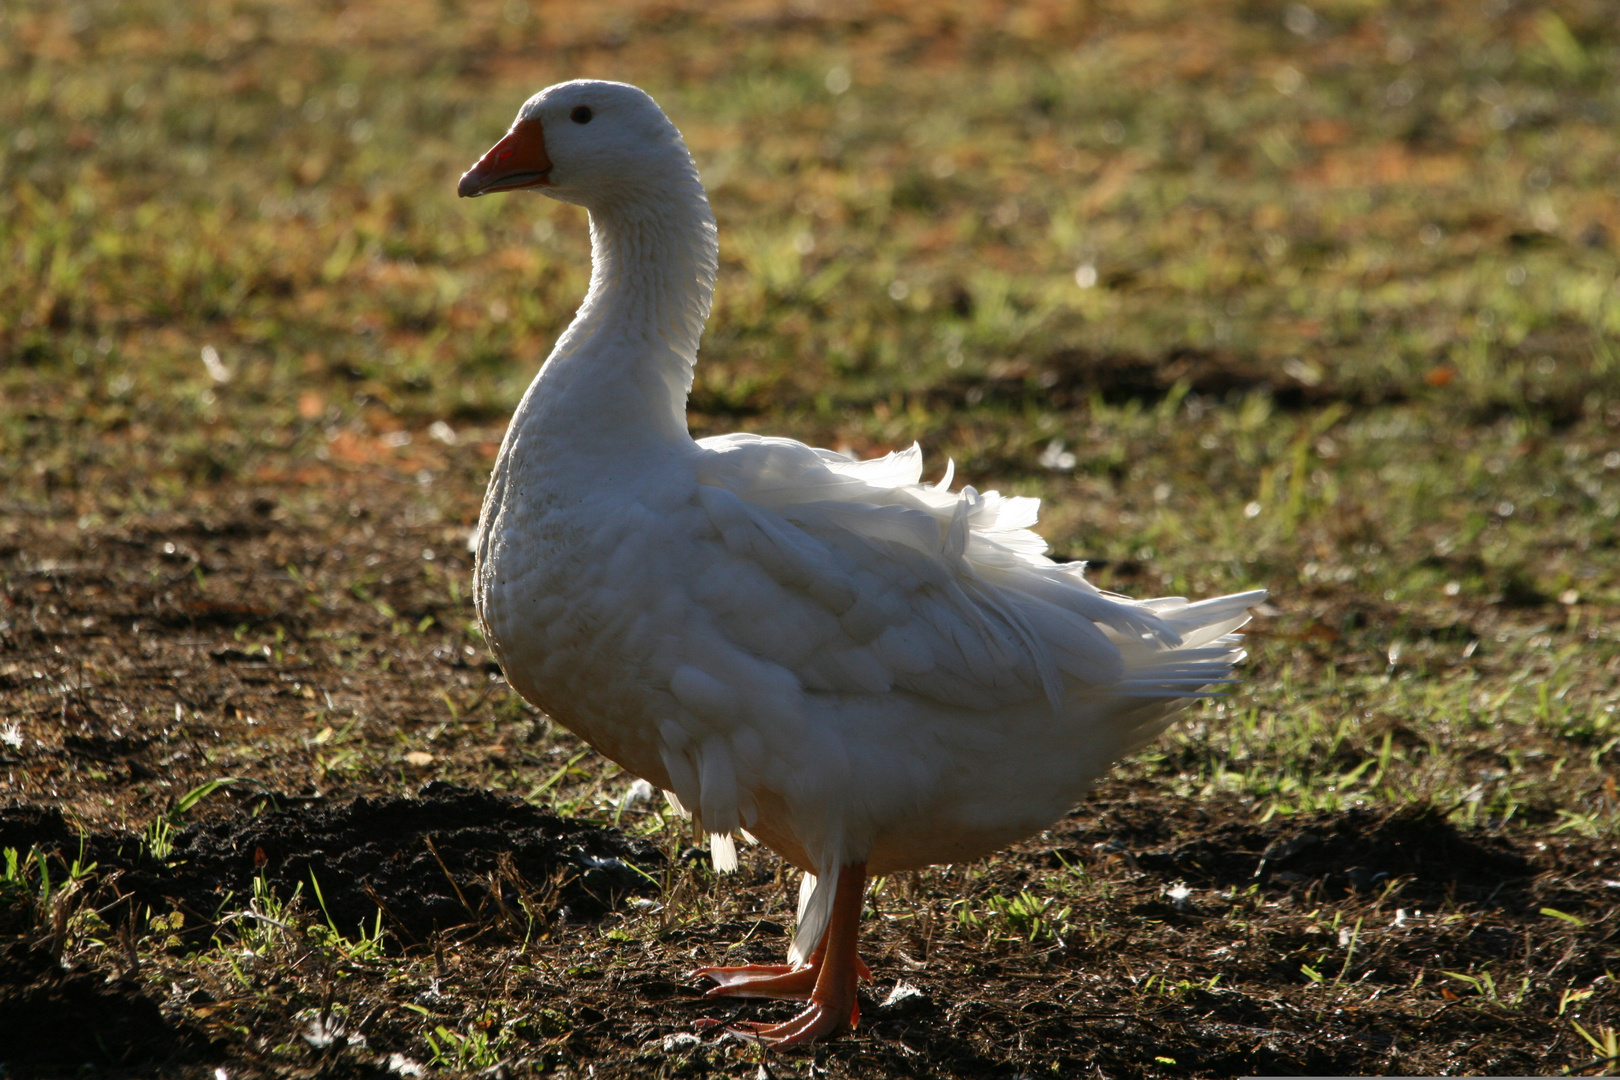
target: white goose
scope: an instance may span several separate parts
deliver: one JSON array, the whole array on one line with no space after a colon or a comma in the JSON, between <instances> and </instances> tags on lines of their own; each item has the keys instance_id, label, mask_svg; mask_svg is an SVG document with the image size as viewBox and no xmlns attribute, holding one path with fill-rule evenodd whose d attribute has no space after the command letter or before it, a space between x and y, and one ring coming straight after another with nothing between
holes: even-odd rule
<instances>
[{"instance_id":1,"label":"white goose","mask_svg":"<svg viewBox=\"0 0 1620 1080\"><path fill-rule=\"evenodd\" d=\"M1033 531L1039 501L978 491L923 484L917 447L866 462L785 439L741 434L692 441L684 405L717 274L717 230L695 165L678 131L648 94L627 84L574 80L528 99L508 133L459 180L461 197L529 187L589 210L593 265L588 296L520 403L506 433L483 505L475 574L476 604L487 638L514 689L612 760L663 789L707 831L717 867L735 866L734 835L750 833L805 872L789 964L702 968L714 994L807 1000L807 1008L785 1024L744 1024L742 1034L765 1043L800 1043L851 1028L858 1017L856 936L866 876L979 858L1058 820L1112 761L1153 737L1187 699L1228 678L1242 656L1234 632L1265 594L1258 590L1190 604L1181 598L1134 601L1097 590L1074 564L1054 564Z\"/></svg>"}]
</instances>

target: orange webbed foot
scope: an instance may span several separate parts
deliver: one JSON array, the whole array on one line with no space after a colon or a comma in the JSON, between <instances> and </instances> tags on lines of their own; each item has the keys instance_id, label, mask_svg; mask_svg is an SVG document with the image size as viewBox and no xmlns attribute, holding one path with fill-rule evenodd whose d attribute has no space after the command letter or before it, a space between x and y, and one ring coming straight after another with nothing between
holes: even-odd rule
<instances>
[{"instance_id":1,"label":"orange webbed foot","mask_svg":"<svg viewBox=\"0 0 1620 1080\"><path fill-rule=\"evenodd\" d=\"M788 1021L772 1024L756 1022L742 1022L728 1027L726 1031L744 1040L762 1045L787 1046L802 1044L854 1029L859 1017L858 1005L851 1000L847 1012L843 1007L843 1002L821 1003L812 998L810 1004L802 1011Z\"/></svg>"},{"instance_id":2,"label":"orange webbed foot","mask_svg":"<svg viewBox=\"0 0 1620 1080\"><path fill-rule=\"evenodd\" d=\"M784 1000L808 1000L816 984L821 966L822 950L818 949L808 962L798 966L783 964L753 964L734 966L706 966L693 971L690 977L711 979L718 984L705 992L708 997L729 996ZM872 982L872 975L868 966L856 955L855 960L856 975L859 982Z\"/></svg>"},{"instance_id":3,"label":"orange webbed foot","mask_svg":"<svg viewBox=\"0 0 1620 1080\"><path fill-rule=\"evenodd\" d=\"M854 1028L859 1016L857 983L871 980L871 971L855 952L865 875L865 864L851 864L841 868L828 927L808 961L798 965L756 964L699 968L694 974L716 981L706 996L728 996L807 1001L807 1006L797 1016L780 1023L743 1022L727 1027L728 1032L758 1045L800 1045ZM699 1021L699 1028L718 1026L716 1021Z\"/></svg>"},{"instance_id":4,"label":"orange webbed foot","mask_svg":"<svg viewBox=\"0 0 1620 1080\"><path fill-rule=\"evenodd\" d=\"M693 972L693 976L709 978L718 984L706 992L707 997L726 996L749 997L782 1000L808 1000L814 988L819 969L814 964L795 967L788 965L752 964L732 967L703 967Z\"/></svg>"}]
</instances>

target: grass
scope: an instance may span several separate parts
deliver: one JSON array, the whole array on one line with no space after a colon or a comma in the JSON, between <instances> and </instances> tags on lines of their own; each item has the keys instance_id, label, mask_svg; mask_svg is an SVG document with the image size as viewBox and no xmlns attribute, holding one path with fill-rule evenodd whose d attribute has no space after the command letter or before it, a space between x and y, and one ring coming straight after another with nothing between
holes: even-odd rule
<instances>
[{"instance_id":1,"label":"grass","mask_svg":"<svg viewBox=\"0 0 1620 1080\"><path fill-rule=\"evenodd\" d=\"M1620 834L1620 202L1615 198L1620 40L1612 4L1197 4L875 5L858 11L669 5L131 3L8 6L0 14L0 535L3 798L61 803L87 821L132 825L159 861L220 776L326 795L408 791L432 776L503 790L682 845L673 821L620 805L628 779L487 678L468 594L465 542L505 419L582 294L588 271L584 216L537 197L455 201L452 185L536 88L570 76L622 77L650 89L686 134L721 226L722 277L691 404L695 433L759 430L871 454L921 441L936 477L950 457L966 482L1044 498L1043 530L1057 553L1090 559L1098 584L1137 595L1271 589L1241 686L1123 765L1112 784L1270 827L1332 815L1430 807L1447 823L1543 843L1612 844ZM1126 902L1178 910L1090 848L1040 876L998 859L977 879L950 870L884 887L876 911L968 971L974 945L1031 957L1113 941ZM336 927L320 917L316 881L297 898L244 897L217 949L169 958L167 922L145 937L70 919L59 866L22 849L0 885L63 950L140 956L148 970L257 988L304 956L362 979L444 979L442 962L389 960L376 927ZM1267 925L1304 1009L1355 1001L1365 971L1394 971L1382 934L1396 900L1286 913L1233 885L1217 924ZM1613 996L1594 981L1541 983L1531 966L1399 970L1414 1001L1441 984L1468 1007L1547 1018L1546 1068L1597 1069L1615 1053ZM746 931L769 907L677 865L658 910L612 917L613 948L638 957L716 924L731 946L781 951ZM475 1071L542 1044L554 1065L580 1023L427 1011L405 1055L445 1071ZM1135 976L1126 1000L1217 1001L1241 980L1183 958ZM1540 921L1610 958L1613 917L1584 906ZM1170 1046L1131 1067L1176 1076L1209 1057ZM294 995L328 1035L339 1029L312 982ZM579 983L529 957L510 969L552 987ZM1401 934L1443 933L1414 915Z\"/></svg>"}]
</instances>

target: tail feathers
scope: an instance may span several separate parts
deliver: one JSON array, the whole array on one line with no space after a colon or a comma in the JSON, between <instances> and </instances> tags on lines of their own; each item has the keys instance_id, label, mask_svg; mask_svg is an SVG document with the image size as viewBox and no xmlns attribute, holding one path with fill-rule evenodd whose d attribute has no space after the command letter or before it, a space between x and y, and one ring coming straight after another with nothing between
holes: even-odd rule
<instances>
[{"instance_id":1,"label":"tail feathers","mask_svg":"<svg viewBox=\"0 0 1620 1080\"><path fill-rule=\"evenodd\" d=\"M1235 681L1232 677L1232 669L1246 658L1246 653L1238 646L1240 635L1228 634L1201 648L1182 649L1160 654L1158 662L1134 669L1119 683L1109 689L1111 693L1135 697L1179 697L1204 696L1206 688Z\"/></svg>"},{"instance_id":2,"label":"tail feathers","mask_svg":"<svg viewBox=\"0 0 1620 1080\"><path fill-rule=\"evenodd\" d=\"M1139 601L1137 606L1152 613L1179 641L1177 648L1155 649L1148 640L1120 644L1127 668L1123 679L1109 690L1130 697L1159 698L1181 698L1206 696L1221 684L1233 682L1232 669L1247 657L1240 646L1241 635L1234 632L1248 621L1251 608L1262 602L1268 594L1262 589L1191 603L1176 597Z\"/></svg>"},{"instance_id":3,"label":"tail feathers","mask_svg":"<svg viewBox=\"0 0 1620 1080\"><path fill-rule=\"evenodd\" d=\"M1248 622L1250 609L1263 602L1267 595L1266 590L1254 590L1192 603L1176 597L1143 601L1138 605L1154 612L1181 638L1182 650L1204 646L1224 637Z\"/></svg>"}]
</instances>

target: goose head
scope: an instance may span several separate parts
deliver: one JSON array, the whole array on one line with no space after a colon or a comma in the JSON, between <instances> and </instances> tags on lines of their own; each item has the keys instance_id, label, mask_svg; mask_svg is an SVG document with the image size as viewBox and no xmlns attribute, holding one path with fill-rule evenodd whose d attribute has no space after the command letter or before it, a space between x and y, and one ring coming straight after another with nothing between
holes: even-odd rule
<instances>
[{"instance_id":1,"label":"goose head","mask_svg":"<svg viewBox=\"0 0 1620 1080\"><path fill-rule=\"evenodd\" d=\"M552 198L597 210L626 200L644 201L662 188L690 183L696 172L679 132L649 95L629 84L591 80L578 80L554 85L531 97L522 107L508 132L459 180L458 193L462 198L531 187Z\"/></svg>"}]
</instances>

